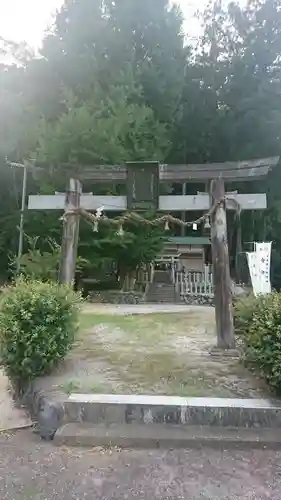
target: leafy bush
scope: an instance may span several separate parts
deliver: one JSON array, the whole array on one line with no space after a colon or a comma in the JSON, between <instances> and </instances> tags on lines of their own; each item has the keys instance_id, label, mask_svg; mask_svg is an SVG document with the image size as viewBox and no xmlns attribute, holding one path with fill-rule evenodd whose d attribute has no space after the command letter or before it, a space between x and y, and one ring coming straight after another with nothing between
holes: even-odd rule
<instances>
[{"instance_id":1,"label":"leafy bush","mask_svg":"<svg viewBox=\"0 0 281 500\"><path fill-rule=\"evenodd\" d=\"M51 238L44 238L45 251L41 249L42 241L37 237L32 238L25 235L29 248L20 258L20 274L25 277L34 280L51 281L56 281L58 277L61 257L61 247ZM76 274L80 273L83 268L88 264L88 261L78 256L76 264ZM10 266L15 277L17 274L18 259L15 255L10 258Z\"/></svg>"},{"instance_id":2,"label":"leafy bush","mask_svg":"<svg viewBox=\"0 0 281 500\"><path fill-rule=\"evenodd\" d=\"M78 317L80 296L67 287L52 283L37 281L27 281L21 278L14 285L7 287L1 297L0 326L1 361L14 388L19 394L23 392L30 381L39 376L49 373L65 356L72 346L78 326Z\"/></svg>"},{"instance_id":3,"label":"leafy bush","mask_svg":"<svg viewBox=\"0 0 281 500\"><path fill-rule=\"evenodd\" d=\"M281 393L281 293L274 292L264 296L260 296L256 298L252 296L242 299L236 303L235 310L235 321L236 331L240 336L243 343L245 360L255 366L270 386L274 389L276 393Z\"/></svg>"},{"instance_id":4,"label":"leafy bush","mask_svg":"<svg viewBox=\"0 0 281 500\"><path fill-rule=\"evenodd\" d=\"M235 311L234 315L235 331L237 335L243 335L249 328L251 324L254 312L258 306L259 300L253 294L249 294L251 295L240 297L236 297L234 301L234 311Z\"/></svg>"},{"instance_id":5,"label":"leafy bush","mask_svg":"<svg viewBox=\"0 0 281 500\"><path fill-rule=\"evenodd\" d=\"M60 246L55 241L50 238L44 239L44 244L46 248L42 251L40 238L36 237L30 237L26 235L25 236L29 248L22 255L19 262L16 255L12 255L10 258L10 267L14 276L18 275L17 271L18 263L20 267L20 274L25 277L34 280L43 280L41 281L57 280L60 261Z\"/></svg>"}]
</instances>

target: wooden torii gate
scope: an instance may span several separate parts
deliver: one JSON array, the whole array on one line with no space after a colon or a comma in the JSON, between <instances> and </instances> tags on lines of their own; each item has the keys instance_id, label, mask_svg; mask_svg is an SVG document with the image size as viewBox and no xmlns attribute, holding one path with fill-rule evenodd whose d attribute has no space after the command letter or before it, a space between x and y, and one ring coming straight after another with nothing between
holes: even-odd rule
<instances>
[{"instance_id":1,"label":"wooden torii gate","mask_svg":"<svg viewBox=\"0 0 281 500\"><path fill-rule=\"evenodd\" d=\"M153 209L168 212L208 211L215 203L218 208L212 213L211 228L211 237L213 260L213 278L214 282L217 338L217 347L223 349L231 349L235 347L232 305L232 295L227 237L226 209L262 210L267 208L266 194L241 194L225 192L225 183L252 181L266 176L271 168L277 165L279 157L247 161L192 165L171 165L139 162L122 165L105 165L76 167L72 165L60 165L59 173L66 178L70 170L73 178L69 179L69 185L66 194L44 195L29 195L28 210L64 210L68 212L81 208L93 212L102 206L105 212L132 210L149 210ZM64 283L72 283L74 278L79 228L79 216L73 212L64 222L60 279ZM128 196L96 196L82 193L81 180L87 180L96 183L127 183ZM180 195L158 196L159 181L173 183L203 183L209 187L206 192L195 195ZM146 177L148 169L150 177Z\"/></svg>"}]
</instances>

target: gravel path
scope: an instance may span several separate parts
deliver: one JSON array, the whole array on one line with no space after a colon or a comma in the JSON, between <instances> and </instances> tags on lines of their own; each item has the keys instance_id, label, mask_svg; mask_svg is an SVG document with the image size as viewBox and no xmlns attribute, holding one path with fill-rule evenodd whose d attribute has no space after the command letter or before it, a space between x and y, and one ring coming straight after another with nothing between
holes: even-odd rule
<instances>
[{"instance_id":1,"label":"gravel path","mask_svg":"<svg viewBox=\"0 0 281 500\"><path fill-rule=\"evenodd\" d=\"M15 435L0 436L1 459L0 464L0 500L127 500L139 499L146 500L174 500L178 499L195 500L203 499L216 500L280 500L281 467L281 453L264 450L243 452L238 451L190 450L164 451L127 451L109 450L56 448L50 443L44 443L29 431L20 431Z\"/></svg>"},{"instance_id":2,"label":"gravel path","mask_svg":"<svg viewBox=\"0 0 281 500\"><path fill-rule=\"evenodd\" d=\"M210 311L210 307L204 306L191 306L175 304L149 304L127 305L93 304L87 303L83 303L83 312L86 313L109 314L116 315L145 314L166 313L179 313L181 312L186 313L191 312Z\"/></svg>"}]
</instances>

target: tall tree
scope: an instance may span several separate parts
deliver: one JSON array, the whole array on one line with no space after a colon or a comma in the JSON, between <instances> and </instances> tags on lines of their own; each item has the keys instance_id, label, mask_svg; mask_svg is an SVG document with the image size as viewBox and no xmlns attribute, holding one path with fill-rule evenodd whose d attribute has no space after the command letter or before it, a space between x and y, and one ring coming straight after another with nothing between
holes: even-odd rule
<instances>
[{"instance_id":1,"label":"tall tree","mask_svg":"<svg viewBox=\"0 0 281 500\"><path fill-rule=\"evenodd\" d=\"M56 20L53 31L45 40L42 52L54 71L58 72L66 86L72 89L84 99L90 96L97 81L103 89L108 89L120 79L120 75L129 70L142 89L142 96L136 97L155 111L158 119L170 122L178 107L182 86L185 63L188 50L183 46L182 17L180 11L175 7L170 8L168 0L143 1L119 0L114 1L108 0L70 0L64 4Z\"/></svg>"},{"instance_id":2,"label":"tall tree","mask_svg":"<svg viewBox=\"0 0 281 500\"><path fill-rule=\"evenodd\" d=\"M223 10L221 0L212 1L202 19L205 28L192 55L188 45L184 45L181 12L164 0L147 1L127 0L67 0L58 14L52 30L44 41L41 59L27 57L17 65L0 68L0 154L20 159L34 152L38 158L47 162L116 163L128 160L156 159L175 163L235 160L280 154L281 104L280 94L281 56L281 16L279 0L250 0L244 9L233 1ZM249 238L274 238L280 248L281 198L279 193L280 173L278 167L261 189L268 189L269 209L266 214L250 217L243 213L242 221ZM30 216L30 227L39 232L38 219ZM255 184L238 186L242 190L257 189ZM25 52L11 49L20 55ZM84 186L92 191L92 186Z\"/></svg>"},{"instance_id":3,"label":"tall tree","mask_svg":"<svg viewBox=\"0 0 281 500\"><path fill-rule=\"evenodd\" d=\"M80 104L72 92L67 92L65 100L65 111L54 124L44 120L41 124L41 131L37 153L38 159L52 164L63 162L75 164L111 164L122 163L129 160L138 161L147 159L154 160L160 160L165 157L165 153L169 146L169 139L165 125L156 120L152 109L143 104L137 104L130 102L129 86L124 84L112 87L106 94L102 88L98 88L93 91L91 99ZM133 89L136 96L138 89Z\"/></svg>"}]
</instances>

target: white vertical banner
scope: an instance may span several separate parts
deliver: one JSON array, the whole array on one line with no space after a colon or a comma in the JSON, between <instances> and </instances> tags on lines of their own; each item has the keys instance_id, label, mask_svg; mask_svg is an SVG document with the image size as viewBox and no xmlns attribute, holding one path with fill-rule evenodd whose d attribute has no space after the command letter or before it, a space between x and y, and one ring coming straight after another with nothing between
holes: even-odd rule
<instances>
[{"instance_id":1,"label":"white vertical banner","mask_svg":"<svg viewBox=\"0 0 281 500\"><path fill-rule=\"evenodd\" d=\"M254 245L255 251L253 252L247 253L247 257L250 274L252 283L253 291L255 295L262 294L266 294L271 292L270 272L271 256L272 242L264 242L262 243L255 243Z\"/></svg>"},{"instance_id":2,"label":"white vertical banner","mask_svg":"<svg viewBox=\"0 0 281 500\"><path fill-rule=\"evenodd\" d=\"M247 259L251 280L254 296L255 294L256 297L259 292L258 272L257 253L255 252L247 252Z\"/></svg>"},{"instance_id":3,"label":"white vertical banner","mask_svg":"<svg viewBox=\"0 0 281 500\"><path fill-rule=\"evenodd\" d=\"M271 260L271 256L272 242L266 242L262 243L256 243L256 252L258 253L258 257L260 268L261 289L261 293L265 294L271 292L270 271Z\"/></svg>"}]
</instances>

